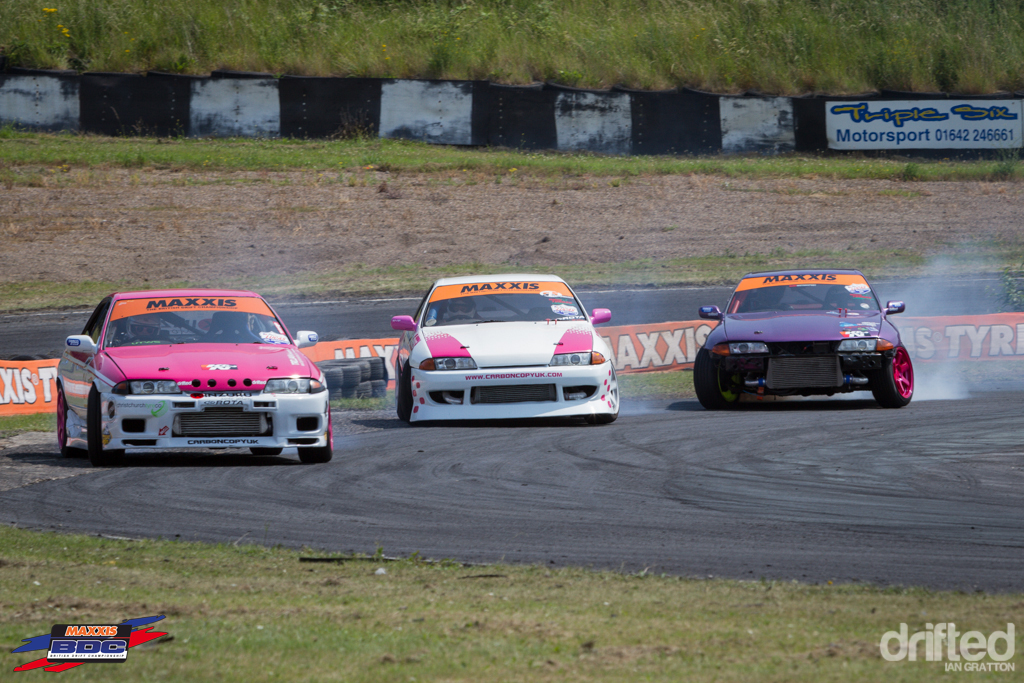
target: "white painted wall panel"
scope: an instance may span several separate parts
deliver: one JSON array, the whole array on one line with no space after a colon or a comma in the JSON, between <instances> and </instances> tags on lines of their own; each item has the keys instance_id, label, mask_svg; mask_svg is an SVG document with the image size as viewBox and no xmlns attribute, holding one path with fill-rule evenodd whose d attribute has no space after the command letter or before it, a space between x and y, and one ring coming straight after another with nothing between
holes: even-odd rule
<instances>
[{"instance_id":1,"label":"white painted wall panel","mask_svg":"<svg viewBox=\"0 0 1024 683\"><path fill-rule=\"evenodd\" d=\"M555 120L558 150L584 150L607 154L628 155L631 151L632 130L631 100L627 93L607 93L563 92L557 96L555 104Z\"/></svg>"},{"instance_id":2,"label":"white painted wall panel","mask_svg":"<svg viewBox=\"0 0 1024 683\"><path fill-rule=\"evenodd\" d=\"M248 137L280 137L280 108L277 79L217 78L193 81L190 105L190 135L197 136L227 137L231 136Z\"/></svg>"},{"instance_id":3,"label":"white painted wall panel","mask_svg":"<svg viewBox=\"0 0 1024 683\"><path fill-rule=\"evenodd\" d=\"M379 137L384 138L400 138L438 144L472 145L472 87L470 83L399 80L382 83L381 95Z\"/></svg>"},{"instance_id":4,"label":"white painted wall panel","mask_svg":"<svg viewBox=\"0 0 1024 683\"><path fill-rule=\"evenodd\" d=\"M19 75L12 75L6 77L0 85L0 124L14 124L20 126L53 130L78 130L80 114L78 80L70 78L59 78L51 76Z\"/></svg>"},{"instance_id":5,"label":"white painted wall panel","mask_svg":"<svg viewBox=\"0 0 1024 683\"><path fill-rule=\"evenodd\" d=\"M780 153L791 151L795 148L794 120L791 100L783 97L764 98L722 97L720 101L720 109L723 153L761 152Z\"/></svg>"}]
</instances>

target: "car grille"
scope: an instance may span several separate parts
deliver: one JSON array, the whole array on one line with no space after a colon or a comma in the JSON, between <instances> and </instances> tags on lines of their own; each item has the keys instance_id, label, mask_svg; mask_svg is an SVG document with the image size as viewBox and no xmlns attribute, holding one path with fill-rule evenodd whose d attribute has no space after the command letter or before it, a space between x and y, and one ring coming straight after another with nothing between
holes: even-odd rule
<instances>
[{"instance_id":1,"label":"car grille","mask_svg":"<svg viewBox=\"0 0 1024 683\"><path fill-rule=\"evenodd\" d=\"M838 356L806 356L798 357L770 358L766 381L768 388L775 389L824 388L841 386L843 382Z\"/></svg>"},{"instance_id":2,"label":"car grille","mask_svg":"<svg viewBox=\"0 0 1024 683\"><path fill-rule=\"evenodd\" d=\"M177 416L175 433L180 436L196 437L233 436L240 437L261 435L269 430L269 423L264 412L246 412L239 408L209 408L201 412L191 413L183 413Z\"/></svg>"},{"instance_id":3,"label":"car grille","mask_svg":"<svg viewBox=\"0 0 1024 683\"><path fill-rule=\"evenodd\" d=\"M556 388L554 384L530 384L524 385L489 386L475 387L471 390L471 402L475 404L481 403L488 404L493 404L527 402L543 402L556 400Z\"/></svg>"}]
</instances>

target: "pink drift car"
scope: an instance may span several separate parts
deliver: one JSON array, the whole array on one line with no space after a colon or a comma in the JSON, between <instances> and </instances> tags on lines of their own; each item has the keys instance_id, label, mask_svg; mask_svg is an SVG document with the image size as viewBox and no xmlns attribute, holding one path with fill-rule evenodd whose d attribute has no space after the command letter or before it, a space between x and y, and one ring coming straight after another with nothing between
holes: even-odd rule
<instances>
[{"instance_id":1,"label":"pink drift car","mask_svg":"<svg viewBox=\"0 0 1024 683\"><path fill-rule=\"evenodd\" d=\"M284 447L297 447L302 463L323 463L332 458L332 437L328 395L323 374L299 349L316 344L317 334L301 330L294 340L276 314L262 298L253 292L214 290L171 290L119 293L103 299L93 313L81 335L68 336L58 370L58 442L64 457L87 455L94 466L117 466L125 449L165 449L246 447L255 455L278 455Z\"/></svg>"}]
</instances>

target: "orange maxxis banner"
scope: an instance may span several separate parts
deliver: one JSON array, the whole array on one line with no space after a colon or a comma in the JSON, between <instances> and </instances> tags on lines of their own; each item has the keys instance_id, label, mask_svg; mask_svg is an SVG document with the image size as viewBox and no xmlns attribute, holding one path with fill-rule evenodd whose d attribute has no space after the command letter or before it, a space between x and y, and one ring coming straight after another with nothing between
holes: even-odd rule
<instances>
[{"instance_id":1,"label":"orange maxxis banner","mask_svg":"<svg viewBox=\"0 0 1024 683\"><path fill-rule=\"evenodd\" d=\"M131 316L162 312L219 311L232 311L254 313L271 316L272 312L263 300L255 297L203 297L174 297L131 299L124 299L116 302L110 320L115 320Z\"/></svg>"},{"instance_id":2,"label":"orange maxxis banner","mask_svg":"<svg viewBox=\"0 0 1024 683\"><path fill-rule=\"evenodd\" d=\"M56 411L56 381L58 360L20 361L0 361L0 416L31 414Z\"/></svg>"},{"instance_id":3,"label":"orange maxxis banner","mask_svg":"<svg viewBox=\"0 0 1024 683\"><path fill-rule=\"evenodd\" d=\"M902 340L915 362L970 360L1024 360L1024 312L965 316L919 317L894 316L889 319L899 329ZM624 374L692 368L697 352L717 322L694 320L643 325L600 327L597 332L611 345L616 371ZM36 361L0 361L0 416L56 411L55 383L57 360ZM383 357L393 386L399 338L380 338L323 342L302 351L314 362L338 358Z\"/></svg>"}]
</instances>

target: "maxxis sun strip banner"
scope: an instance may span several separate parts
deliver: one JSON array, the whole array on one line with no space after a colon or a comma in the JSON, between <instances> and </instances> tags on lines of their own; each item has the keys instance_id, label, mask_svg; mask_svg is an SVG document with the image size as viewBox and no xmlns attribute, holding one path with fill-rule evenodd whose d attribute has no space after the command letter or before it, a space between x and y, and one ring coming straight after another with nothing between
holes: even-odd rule
<instances>
[{"instance_id":1,"label":"maxxis sun strip banner","mask_svg":"<svg viewBox=\"0 0 1024 683\"><path fill-rule=\"evenodd\" d=\"M919 317L894 316L890 319L899 330L904 344L915 363L980 360L987 361L1024 360L1024 312L967 316ZM602 327L597 330L611 346L617 372L628 373L691 369L697 353L716 323L712 321L694 320L643 325ZM56 369L58 360L0 361L0 416L52 412L56 409ZM393 386L399 338L380 338L323 342L302 350L314 362L340 358L384 357L391 386Z\"/></svg>"}]
</instances>

